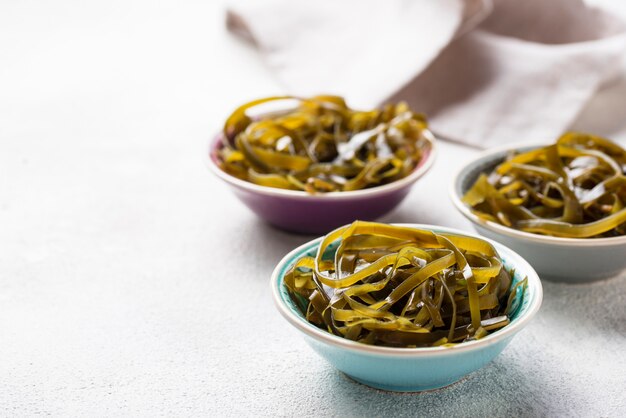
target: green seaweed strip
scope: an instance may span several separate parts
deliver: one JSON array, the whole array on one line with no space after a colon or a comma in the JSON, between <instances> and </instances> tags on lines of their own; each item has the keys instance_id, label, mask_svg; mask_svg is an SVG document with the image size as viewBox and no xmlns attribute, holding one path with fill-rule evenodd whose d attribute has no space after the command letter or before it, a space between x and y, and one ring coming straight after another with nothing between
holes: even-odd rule
<instances>
[{"instance_id":1,"label":"green seaweed strip","mask_svg":"<svg viewBox=\"0 0 626 418\"><path fill-rule=\"evenodd\" d=\"M360 111L349 108L340 96L318 96L306 99L289 96L280 96L256 100L241 106L228 117L223 129L224 140L218 155L220 168L239 178L262 186L303 191L312 194L358 190L387 184L407 176L415 169L431 146L425 118L411 111L405 103L391 104L379 110ZM253 108L272 102L287 102L297 102L296 106L289 109L254 117L248 114Z\"/></svg>"},{"instance_id":2,"label":"green seaweed strip","mask_svg":"<svg viewBox=\"0 0 626 418\"><path fill-rule=\"evenodd\" d=\"M566 133L553 145L508 157L488 175L481 175L463 197L464 203L469 206L476 215L485 220L499 223L526 232L568 238L586 238L622 236L626 234L626 150L607 139L583 133Z\"/></svg>"},{"instance_id":3,"label":"green seaweed strip","mask_svg":"<svg viewBox=\"0 0 626 418\"><path fill-rule=\"evenodd\" d=\"M329 233L320 243L315 257L304 257L298 260L285 276L285 285L290 296L308 321L322 329L344 338L368 344L396 347L418 347L445 346L481 338L507 325L510 321L508 313L518 293L524 289L525 279L510 290L512 281L493 245L481 239L451 234L439 234L431 231L369 222L357 221L352 224ZM329 251L331 245L338 247L334 254Z\"/></svg>"}]
</instances>

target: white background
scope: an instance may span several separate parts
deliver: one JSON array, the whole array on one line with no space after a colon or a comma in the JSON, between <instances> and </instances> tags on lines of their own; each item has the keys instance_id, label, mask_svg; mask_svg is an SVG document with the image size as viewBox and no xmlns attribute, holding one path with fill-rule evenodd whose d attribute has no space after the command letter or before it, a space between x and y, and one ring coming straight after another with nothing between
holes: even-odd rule
<instances>
[{"instance_id":1,"label":"white background","mask_svg":"<svg viewBox=\"0 0 626 418\"><path fill-rule=\"evenodd\" d=\"M416 395L383 393L352 382L318 358L273 309L268 283L273 267L286 252L311 238L283 233L254 218L204 166L207 142L233 107L250 99L283 92L254 51L225 32L223 6L212 1L68 1L58 2L3 0L0 4L0 416L27 416L38 414L91 416L130 415L292 416L471 415L625 416L626 275L596 284L573 286L545 282L545 303L537 319L490 365L449 389ZM477 151L442 141L436 166L385 221L432 223L470 230L470 226L452 207L445 192L453 170ZM575 126L626 142L626 82L622 81L601 92L584 111ZM626 2L603 0L609 6L626 12Z\"/></svg>"}]
</instances>

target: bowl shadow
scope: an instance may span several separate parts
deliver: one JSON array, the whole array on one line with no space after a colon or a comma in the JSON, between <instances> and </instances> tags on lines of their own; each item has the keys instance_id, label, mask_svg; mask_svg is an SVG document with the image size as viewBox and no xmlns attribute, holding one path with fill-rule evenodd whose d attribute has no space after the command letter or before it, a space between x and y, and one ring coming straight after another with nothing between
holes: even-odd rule
<instances>
[{"instance_id":1,"label":"bowl shadow","mask_svg":"<svg viewBox=\"0 0 626 418\"><path fill-rule=\"evenodd\" d=\"M264 221L256 217L250 217L235 228L242 233L235 232L231 234L231 242L228 243L235 248L241 248L245 249L248 256L254 258L254 266L263 274L258 274L263 280L267 280L278 263L285 255L295 248L317 237L314 235L306 235L289 232L279 229Z\"/></svg>"},{"instance_id":2,"label":"bowl shadow","mask_svg":"<svg viewBox=\"0 0 626 418\"><path fill-rule=\"evenodd\" d=\"M591 330L609 335L626 336L626 310L623 303L626 299L626 271L623 272L614 277L593 282L572 284L560 282L542 281L544 292L544 297L541 315L538 320L542 322L568 324L564 332L581 335L585 335Z\"/></svg>"},{"instance_id":3,"label":"bowl shadow","mask_svg":"<svg viewBox=\"0 0 626 418\"><path fill-rule=\"evenodd\" d=\"M436 390L412 393L389 392L368 387L354 381L339 371L326 376L324 397L335 405L337 416L416 416L462 416L544 416L554 406L544 400L562 395L562 388L554 388L534 369L540 367L535 364L527 367L516 354L509 356L510 350L506 349L498 358L484 368L469 375L452 385ZM568 395L585 400L586 396L582 388Z\"/></svg>"}]
</instances>

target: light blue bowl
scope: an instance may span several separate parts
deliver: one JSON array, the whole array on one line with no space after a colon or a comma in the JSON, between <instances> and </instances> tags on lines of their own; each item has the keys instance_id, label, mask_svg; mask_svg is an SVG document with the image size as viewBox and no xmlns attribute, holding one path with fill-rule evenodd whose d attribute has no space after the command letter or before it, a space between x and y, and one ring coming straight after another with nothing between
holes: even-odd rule
<instances>
[{"instance_id":1,"label":"light blue bowl","mask_svg":"<svg viewBox=\"0 0 626 418\"><path fill-rule=\"evenodd\" d=\"M411 392L430 390L444 387L456 382L468 374L481 368L495 358L538 311L542 301L542 287L538 275L527 262L512 250L496 242L489 240L495 247L503 260L506 267L515 271L513 284L528 276L528 285L525 292L518 297L517 308L513 314L509 325L479 340L460 344L451 347L399 348L372 346L341 338L316 327L305 319L291 300L284 285L284 275L297 259L303 256L314 256L322 238L318 238L297 248L285 256L277 266L272 275L271 284L273 295L277 308L286 320L303 334L306 342L320 355L338 369L356 381L375 388L392 391ZM408 224L408 226L442 232L473 236L466 233L448 228L426 225Z\"/></svg>"}]
</instances>

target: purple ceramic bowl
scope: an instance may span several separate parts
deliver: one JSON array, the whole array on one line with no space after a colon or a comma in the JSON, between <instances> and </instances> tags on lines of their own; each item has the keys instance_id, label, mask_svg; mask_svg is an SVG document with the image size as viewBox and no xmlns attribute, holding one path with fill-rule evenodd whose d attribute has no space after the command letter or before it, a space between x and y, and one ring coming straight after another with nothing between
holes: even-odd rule
<instances>
[{"instance_id":1,"label":"purple ceramic bowl","mask_svg":"<svg viewBox=\"0 0 626 418\"><path fill-rule=\"evenodd\" d=\"M223 171L218 165L217 151L222 147L222 135L215 136L210 146L208 165L212 172L228 184L239 199L260 217L278 228L294 232L309 234L321 234L357 220L373 220L387 213L397 206L408 194L412 185L432 166L436 152L434 136L428 131L424 132L430 146L413 172L401 179L385 185L361 190L311 195L305 192L281 189L257 185L237 178Z\"/></svg>"}]
</instances>

